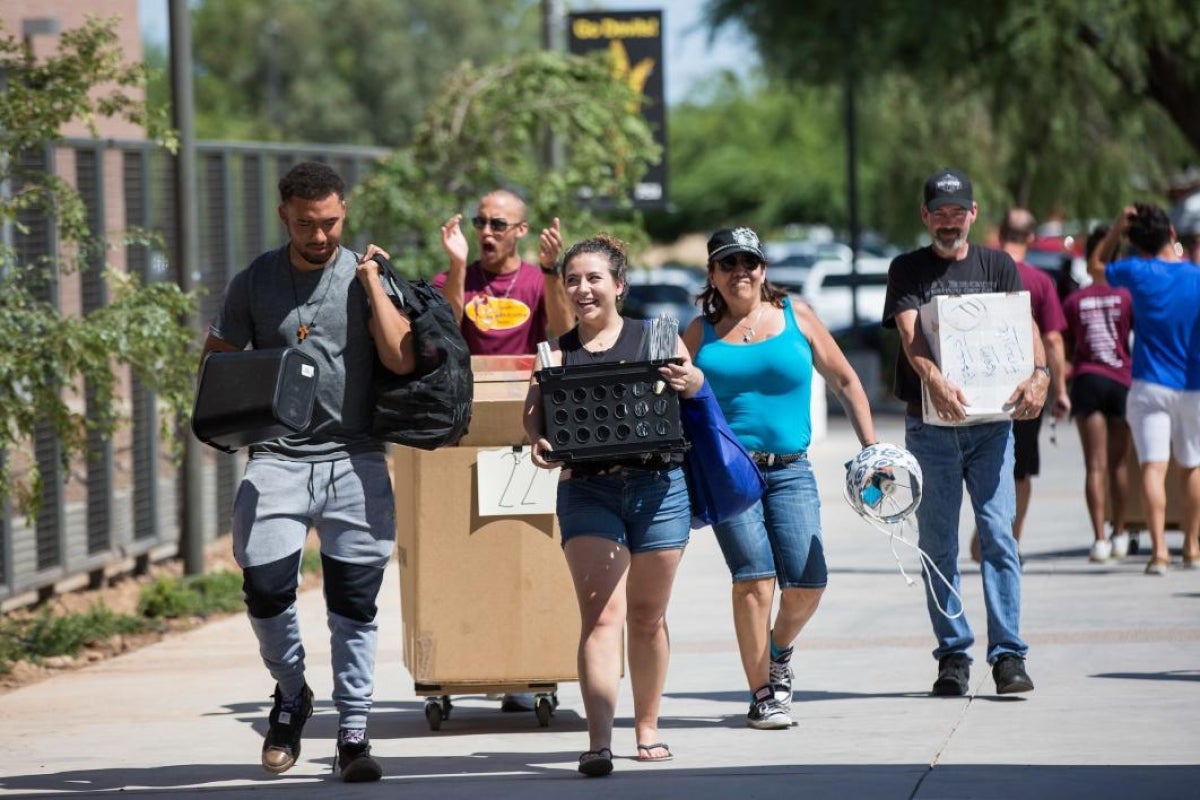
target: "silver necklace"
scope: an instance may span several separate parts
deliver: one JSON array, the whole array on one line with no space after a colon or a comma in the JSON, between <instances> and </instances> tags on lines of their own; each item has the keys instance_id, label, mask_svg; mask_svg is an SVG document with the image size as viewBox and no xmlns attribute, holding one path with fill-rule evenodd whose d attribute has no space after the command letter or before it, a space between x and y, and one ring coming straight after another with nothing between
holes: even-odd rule
<instances>
[{"instance_id":1,"label":"silver necklace","mask_svg":"<svg viewBox=\"0 0 1200 800\"><path fill-rule=\"evenodd\" d=\"M737 323L735 327L742 328L744 332L741 339L742 343L748 343L754 339L756 335L756 331L755 327L758 323L766 308L766 304L762 303L757 314L755 316L753 321L748 325L745 324L745 319Z\"/></svg>"},{"instance_id":2,"label":"silver necklace","mask_svg":"<svg viewBox=\"0 0 1200 800\"><path fill-rule=\"evenodd\" d=\"M493 281L504 273L498 273L489 277L487 271L483 269L482 265L479 266L484 282L484 291L490 298L499 299L508 299L519 279L520 273L520 268L513 273L513 277L504 291L502 295L498 295L493 291L492 286Z\"/></svg>"}]
</instances>

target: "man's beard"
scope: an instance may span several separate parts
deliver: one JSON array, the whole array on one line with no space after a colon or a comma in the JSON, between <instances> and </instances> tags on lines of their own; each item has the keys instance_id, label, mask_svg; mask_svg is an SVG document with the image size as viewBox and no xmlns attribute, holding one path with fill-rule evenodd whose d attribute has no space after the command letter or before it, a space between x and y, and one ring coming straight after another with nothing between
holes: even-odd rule
<instances>
[{"instance_id":1,"label":"man's beard","mask_svg":"<svg viewBox=\"0 0 1200 800\"><path fill-rule=\"evenodd\" d=\"M932 243L935 250L941 254L950 255L955 255L965 245L967 241L962 229L956 228L944 228L937 231L933 237Z\"/></svg>"}]
</instances>

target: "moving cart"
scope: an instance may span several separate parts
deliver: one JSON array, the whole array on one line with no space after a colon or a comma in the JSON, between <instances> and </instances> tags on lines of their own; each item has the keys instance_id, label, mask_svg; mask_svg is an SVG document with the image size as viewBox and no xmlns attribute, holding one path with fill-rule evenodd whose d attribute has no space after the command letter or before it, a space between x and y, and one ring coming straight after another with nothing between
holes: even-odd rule
<instances>
[{"instance_id":1,"label":"moving cart","mask_svg":"<svg viewBox=\"0 0 1200 800\"><path fill-rule=\"evenodd\" d=\"M533 357L472 357L475 386L474 411L468 435L456 446L429 451L393 446L392 459L401 589L405 665L414 680L414 692L426 698L425 711L431 730L439 730L454 711L453 696L498 693L533 693L537 724L547 727L557 705L558 684L578 680L576 660L579 626L578 605L563 554L552 500L546 504L547 487L534 481L549 481L552 493L555 475L544 470L530 471L520 415L533 364Z\"/></svg>"}]
</instances>

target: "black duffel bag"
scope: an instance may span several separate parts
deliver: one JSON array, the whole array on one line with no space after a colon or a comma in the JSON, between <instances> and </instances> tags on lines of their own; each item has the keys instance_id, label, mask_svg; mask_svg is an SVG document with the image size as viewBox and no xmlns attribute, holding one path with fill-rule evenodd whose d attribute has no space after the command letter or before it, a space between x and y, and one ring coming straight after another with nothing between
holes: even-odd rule
<instances>
[{"instance_id":1,"label":"black duffel bag","mask_svg":"<svg viewBox=\"0 0 1200 800\"><path fill-rule=\"evenodd\" d=\"M412 282L398 275L388 260L377 254L374 258L381 266L380 275L389 296L398 309L410 319L417 364L412 374L398 376L377 359L373 378L374 398L373 436L390 442L429 451L457 443L467 432L472 412L474 382L469 351L452 310L440 291L424 280Z\"/></svg>"}]
</instances>

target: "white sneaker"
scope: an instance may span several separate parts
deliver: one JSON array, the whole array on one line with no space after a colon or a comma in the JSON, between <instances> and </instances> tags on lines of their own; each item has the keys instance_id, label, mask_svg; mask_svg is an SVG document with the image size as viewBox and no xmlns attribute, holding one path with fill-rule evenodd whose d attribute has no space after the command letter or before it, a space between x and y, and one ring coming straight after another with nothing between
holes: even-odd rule
<instances>
[{"instance_id":1,"label":"white sneaker","mask_svg":"<svg viewBox=\"0 0 1200 800\"><path fill-rule=\"evenodd\" d=\"M1126 531L1122 533L1112 536L1110 540L1111 548L1111 557L1115 559L1123 559L1129 554L1130 536Z\"/></svg>"},{"instance_id":2,"label":"white sneaker","mask_svg":"<svg viewBox=\"0 0 1200 800\"><path fill-rule=\"evenodd\" d=\"M1108 540L1103 539L1094 541L1090 551L1089 560L1094 563L1103 563L1107 561L1112 557L1114 549L1113 544Z\"/></svg>"},{"instance_id":3,"label":"white sneaker","mask_svg":"<svg viewBox=\"0 0 1200 800\"><path fill-rule=\"evenodd\" d=\"M771 696L766 699L752 701L747 718L747 726L755 729L764 730L786 729L791 727L793 723L791 715Z\"/></svg>"}]
</instances>

